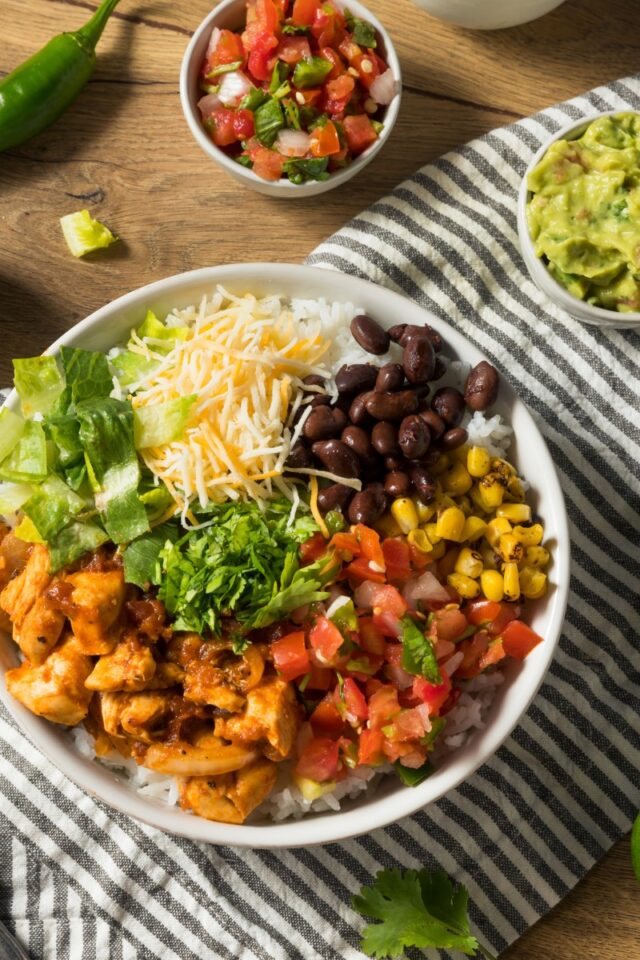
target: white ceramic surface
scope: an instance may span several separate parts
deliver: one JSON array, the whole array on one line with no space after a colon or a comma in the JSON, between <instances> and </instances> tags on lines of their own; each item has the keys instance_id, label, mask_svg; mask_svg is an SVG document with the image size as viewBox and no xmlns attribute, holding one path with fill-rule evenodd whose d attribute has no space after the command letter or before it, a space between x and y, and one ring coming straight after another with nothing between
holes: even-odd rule
<instances>
[{"instance_id":1,"label":"white ceramic surface","mask_svg":"<svg viewBox=\"0 0 640 960\"><path fill-rule=\"evenodd\" d=\"M485 730L477 731L463 747L448 757L427 781L414 789L401 786L395 777L386 778L376 790L364 793L358 800L344 802L341 812L316 814L295 822L234 825L210 822L156 800L140 797L120 776L79 754L65 730L33 715L7 694L3 672L18 663L17 648L7 636L0 636L0 698L25 733L54 764L81 787L121 811L165 831L205 842L260 848L305 846L336 841L370 831L410 814L443 796L464 780L499 748L530 704L553 657L564 618L569 582L569 538L563 497L550 454L532 416L507 382L502 383L496 410L513 425L517 439L510 454L534 489L533 505L545 524L545 542L551 546L553 556L548 597L531 605L527 616L531 625L546 638L522 664L511 660L506 670L507 681L498 690ZM475 364L484 358L478 349L445 323L402 296L368 282L330 271L290 264L247 264L206 268L171 277L126 294L92 314L54 343L47 353L56 353L63 344L104 351L128 337L130 329L141 322L149 308L162 317L172 308L196 303L218 283L235 293L273 294L350 301L388 327L400 321L416 324L428 322L443 334L449 355ZM8 399L9 408L20 409L15 390Z\"/></svg>"},{"instance_id":2,"label":"white ceramic surface","mask_svg":"<svg viewBox=\"0 0 640 960\"><path fill-rule=\"evenodd\" d=\"M274 197L301 198L321 194L345 183L361 171L380 151L390 136L399 112L402 86L400 63L388 33L377 18L357 0L350 2L336 1L339 8L347 7L353 15L369 21L377 32L380 54L386 61L396 80L398 92L385 112L383 129L378 139L346 168L335 172L326 181L311 181L297 185L286 179L268 181L259 177L251 170L237 163L211 141L203 126L197 104L202 95L198 87L198 78L211 33L214 27L236 30L243 27L246 15L246 0L223 0L206 17L195 32L185 52L180 73L180 100L185 117L192 134L205 153L238 181L261 193Z\"/></svg>"},{"instance_id":3,"label":"white ceramic surface","mask_svg":"<svg viewBox=\"0 0 640 960\"><path fill-rule=\"evenodd\" d=\"M527 186L528 175L537 165L555 141L563 139L577 139L591 122L599 117L615 115L621 110L596 113L577 123L573 122L564 127L545 142L532 159L522 180L518 196L517 219L518 234L524 262L532 279L541 291L572 317L588 324L610 328L627 329L640 326L640 312L622 313L589 304L574 296L551 276L541 258L536 255L527 222L527 206L530 196Z\"/></svg>"},{"instance_id":4,"label":"white ceramic surface","mask_svg":"<svg viewBox=\"0 0 640 960\"><path fill-rule=\"evenodd\" d=\"M564 0L414 0L414 2L432 15L455 25L471 29L485 30L506 28L535 20L559 6Z\"/></svg>"}]
</instances>

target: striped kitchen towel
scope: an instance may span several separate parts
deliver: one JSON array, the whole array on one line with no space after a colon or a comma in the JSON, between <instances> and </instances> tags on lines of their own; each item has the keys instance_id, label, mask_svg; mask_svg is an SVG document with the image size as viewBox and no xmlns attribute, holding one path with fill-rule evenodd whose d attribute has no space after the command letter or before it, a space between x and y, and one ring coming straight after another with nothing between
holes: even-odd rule
<instances>
[{"instance_id":1,"label":"striped kitchen towel","mask_svg":"<svg viewBox=\"0 0 640 960\"><path fill-rule=\"evenodd\" d=\"M456 327L511 379L539 422L560 473L570 518L573 547L571 594L560 648L548 678L520 726L493 759L460 788L407 820L346 843L278 853L209 847L166 835L119 815L76 788L36 751L4 712L1 716L0 879L3 917L37 960L213 957L270 960L361 959L358 920L349 907L351 895L382 867L440 865L470 888L473 926L498 953L569 891L613 842L627 831L640 800L640 658L638 586L640 575L640 426L639 421L640 335L586 327L560 314L531 284L519 256L515 219L516 194L523 171L538 145L567 121L603 109L640 109L640 77L611 85L483 137L429 165L343 229L311 256L310 263L357 274L405 293Z\"/></svg>"}]
</instances>

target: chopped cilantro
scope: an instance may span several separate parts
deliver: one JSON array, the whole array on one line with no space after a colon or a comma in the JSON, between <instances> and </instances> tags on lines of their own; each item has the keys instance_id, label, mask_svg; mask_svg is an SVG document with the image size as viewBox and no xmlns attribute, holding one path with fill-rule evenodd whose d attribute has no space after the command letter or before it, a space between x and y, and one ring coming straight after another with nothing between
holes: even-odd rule
<instances>
[{"instance_id":1,"label":"chopped cilantro","mask_svg":"<svg viewBox=\"0 0 640 960\"><path fill-rule=\"evenodd\" d=\"M416 622L406 616L401 620L402 630L402 641L403 647L401 664L403 668L409 673L423 677L433 684L442 684L442 677L438 665L433 645L430 639L425 635Z\"/></svg>"}]
</instances>

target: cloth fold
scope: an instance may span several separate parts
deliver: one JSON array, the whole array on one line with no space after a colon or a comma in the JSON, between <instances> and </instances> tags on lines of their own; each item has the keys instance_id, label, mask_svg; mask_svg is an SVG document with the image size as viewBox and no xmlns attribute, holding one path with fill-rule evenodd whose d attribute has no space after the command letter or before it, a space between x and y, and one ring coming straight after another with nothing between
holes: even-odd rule
<instances>
[{"instance_id":1,"label":"cloth fold","mask_svg":"<svg viewBox=\"0 0 640 960\"><path fill-rule=\"evenodd\" d=\"M458 789L409 819L346 843L278 853L209 847L166 835L124 817L79 790L38 753L3 710L0 714L0 915L37 960L210 957L273 960L321 958L361 960L359 922L350 907L350 897L382 867L439 865L470 888L472 923L485 943L498 953L563 897L629 826L640 801L640 624L638 597L640 542L640 336L638 331L604 331L574 322L550 304L528 279L518 248L515 218L517 188L528 161L540 144L568 121L605 109L640 109L640 77L615 82L471 142L425 167L313 252L310 263L363 276L405 293L467 335L510 379L537 419L558 467L570 517L573 557L570 601L559 651L545 683L519 727L494 758Z\"/></svg>"}]
</instances>

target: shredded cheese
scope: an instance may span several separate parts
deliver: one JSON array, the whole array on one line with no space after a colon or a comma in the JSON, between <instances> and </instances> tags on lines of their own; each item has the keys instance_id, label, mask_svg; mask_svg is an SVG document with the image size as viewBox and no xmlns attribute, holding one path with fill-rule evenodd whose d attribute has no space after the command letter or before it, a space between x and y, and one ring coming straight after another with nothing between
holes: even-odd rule
<instances>
[{"instance_id":1,"label":"shredded cheese","mask_svg":"<svg viewBox=\"0 0 640 960\"><path fill-rule=\"evenodd\" d=\"M318 508L318 481L316 476L310 476L310 507L311 513L325 539L329 539L330 532Z\"/></svg>"}]
</instances>

